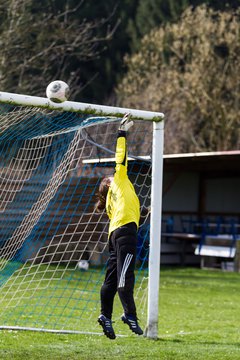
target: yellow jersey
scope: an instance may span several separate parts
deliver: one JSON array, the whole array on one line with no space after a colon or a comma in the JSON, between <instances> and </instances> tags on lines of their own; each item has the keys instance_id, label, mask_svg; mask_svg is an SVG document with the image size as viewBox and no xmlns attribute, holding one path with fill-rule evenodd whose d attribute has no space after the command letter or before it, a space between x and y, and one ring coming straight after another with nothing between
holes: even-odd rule
<instances>
[{"instance_id":1,"label":"yellow jersey","mask_svg":"<svg viewBox=\"0 0 240 360\"><path fill-rule=\"evenodd\" d=\"M139 224L140 214L140 203L133 186L131 182L128 177L127 170L127 156L126 131L119 131L118 136L116 148L116 160L115 173L112 181L108 191L106 202L106 211L108 216L110 220L109 229L109 236L113 231L122 226L128 223L135 222L138 228Z\"/></svg>"}]
</instances>

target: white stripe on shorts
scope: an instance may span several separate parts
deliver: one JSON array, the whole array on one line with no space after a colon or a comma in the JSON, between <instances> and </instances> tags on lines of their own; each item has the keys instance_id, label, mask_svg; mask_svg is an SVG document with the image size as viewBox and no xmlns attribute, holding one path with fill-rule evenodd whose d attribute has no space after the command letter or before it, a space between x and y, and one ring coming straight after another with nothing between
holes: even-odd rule
<instances>
[{"instance_id":1,"label":"white stripe on shorts","mask_svg":"<svg viewBox=\"0 0 240 360\"><path fill-rule=\"evenodd\" d=\"M127 270L133 257L133 254L127 254L125 258L121 273L119 282L118 287L119 288L121 288L125 286L125 278Z\"/></svg>"}]
</instances>

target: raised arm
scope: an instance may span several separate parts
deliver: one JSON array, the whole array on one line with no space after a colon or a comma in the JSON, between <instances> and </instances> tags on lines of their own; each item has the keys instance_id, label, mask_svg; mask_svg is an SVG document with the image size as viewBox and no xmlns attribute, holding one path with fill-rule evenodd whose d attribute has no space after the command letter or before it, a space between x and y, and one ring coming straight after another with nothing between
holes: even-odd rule
<instances>
[{"instance_id":1,"label":"raised arm","mask_svg":"<svg viewBox=\"0 0 240 360\"><path fill-rule=\"evenodd\" d=\"M133 121L129 120L130 115L126 114L121 122L121 124L119 128L118 133L116 148L116 168L115 166L116 173L123 172L123 173L127 173L127 145L126 136L127 132L132 125L133 125Z\"/></svg>"}]
</instances>

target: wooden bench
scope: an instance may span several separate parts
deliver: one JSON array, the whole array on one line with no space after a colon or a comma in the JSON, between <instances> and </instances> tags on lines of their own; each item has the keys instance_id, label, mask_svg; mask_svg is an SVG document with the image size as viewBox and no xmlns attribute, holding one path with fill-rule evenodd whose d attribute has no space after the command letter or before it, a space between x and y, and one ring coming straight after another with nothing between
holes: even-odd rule
<instances>
[{"instance_id":1,"label":"wooden bench","mask_svg":"<svg viewBox=\"0 0 240 360\"><path fill-rule=\"evenodd\" d=\"M200 246L200 244L195 250L195 255L206 256L220 257L227 258L234 258L236 253L236 248L234 247L219 246L205 245Z\"/></svg>"},{"instance_id":2,"label":"wooden bench","mask_svg":"<svg viewBox=\"0 0 240 360\"><path fill-rule=\"evenodd\" d=\"M197 234L192 233L172 232L163 232L161 237L165 238L168 245L168 249L171 249L171 260L175 255L176 260L174 262L175 264L179 264L183 266L187 264L190 259L192 264L197 262L194 259L194 249L193 244L199 243L201 236ZM165 242L162 242L161 249L162 255L169 256L169 252L166 248Z\"/></svg>"},{"instance_id":3,"label":"wooden bench","mask_svg":"<svg viewBox=\"0 0 240 360\"><path fill-rule=\"evenodd\" d=\"M235 236L228 234L221 234L217 235L206 235L204 243L200 243L195 250L195 255L201 256L201 268L206 267L205 262L207 257L211 258L214 265L213 267L217 267L216 260L214 264L214 259L222 258L223 259L234 259L236 255L236 240L240 240L240 236Z\"/></svg>"}]
</instances>

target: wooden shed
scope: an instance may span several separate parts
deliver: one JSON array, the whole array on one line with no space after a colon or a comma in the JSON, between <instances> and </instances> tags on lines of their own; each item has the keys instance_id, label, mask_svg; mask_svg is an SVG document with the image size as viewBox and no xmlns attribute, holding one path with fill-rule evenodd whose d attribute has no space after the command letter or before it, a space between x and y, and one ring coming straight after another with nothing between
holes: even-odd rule
<instances>
[{"instance_id":1,"label":"wooden shed","mask_svg":"<svg viewBox=\"0 0 240 360\"><path fill-rule=\"evenodd\" d=\"M202 266L204 260L212 263L218 256L211 256L212 246L219 247L219 252L225 245L229 251L228 256L219 256L218 261L215 262L217 266L224 266L223 264L233 260L236 254L230 250L235 248L240 234L240 151L228 151L226 152L211 152L165 155L164 160L163 204L162 251L168 246L163 244L175 244L176 252L168 255L163 253L162 259L163 263L175 263L192 264L197 263L202 259ZM179 247L180 249L181 259L176 253ZM205 246L210 246L208 250ZM206 251L210 251L209 255Z\"/></svg>"}]
</instances>

